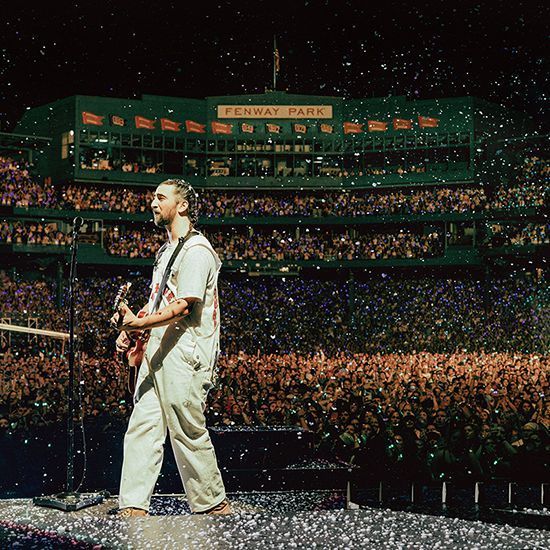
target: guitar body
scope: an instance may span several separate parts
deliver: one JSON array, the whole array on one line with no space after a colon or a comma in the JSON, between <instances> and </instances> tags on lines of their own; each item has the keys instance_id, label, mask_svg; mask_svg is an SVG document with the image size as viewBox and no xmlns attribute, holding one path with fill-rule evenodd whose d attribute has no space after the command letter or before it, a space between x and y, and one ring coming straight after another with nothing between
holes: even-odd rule
<instances>
[{"instance_id":1,"label":"guitar body","mask_svg":"<svg viewBox=\"0 0 550 550\"><path fill-rule=\"evenodd\" d=\"M133 346L130 347L125 354L125 362L131 367L139 368L142 362L150 335L150 331L145 330L137 333L127 333L128 335L134 342ZM140 311L137 316L141 318L147 314L143 311Z\"/></svg>"},{"instance_id":2,"label":"guitar body","mask_svg":"<svg viewBox=\"0 0 550 550\"><path fill-rule=\"evenodd\" d=\"M126 353L126 360L127 364L131 367L139 368L141 366L146 348L147 344L147 340L143 341L141 337L138 337L133 346Z\"/></svg>"},{"instance_id":3,"label":"guitar body","mask_svg":"<svg viewBox=\"0 0 550 550\"><path fill-rule=\"evenodd\" d=\"M129 392L133 394L135 390L139 368L143 360L150 333L149 329L138 332L132 332L126 333L132 342L126 351L118 354L120 359L124 366L128 368L128 381L127 385ZM126 303L125 299L131 285L131 283L124 283L120 288L115 300L113 309L117 311L119 306L122 302ZM141 318L147 314L145 310L142 310L136 315Z\"/></svg>"}]
</instances>

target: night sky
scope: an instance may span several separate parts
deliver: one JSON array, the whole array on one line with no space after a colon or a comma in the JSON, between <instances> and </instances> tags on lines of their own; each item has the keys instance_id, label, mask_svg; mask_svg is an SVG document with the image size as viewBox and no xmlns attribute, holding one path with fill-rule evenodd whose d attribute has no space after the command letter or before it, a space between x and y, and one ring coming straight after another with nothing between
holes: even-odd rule
<instances>
[{"instance_id":1,"label":"night sky","mask_svg":"<svg viewBox=\"0 0 550 550\"><path fill-rule=\"evenodd\" d=\"M195 98L231 94L262 93L271 86L273 35L277 37L282 62L278 88L294 93L359 97L405 95L412 99L473 95L530 113L546 128L543 115L547 98L548 34L546 25L550 11L542 1L499 1L435 0L428 2L396 2L391 0L266 2L261 0L153 2L41 2L36 8L23 1L4 6L0 74L0 123L3 131L11 131L26 108L75 94L138 98L144 93Z\"/></svg>"}]
</instances>

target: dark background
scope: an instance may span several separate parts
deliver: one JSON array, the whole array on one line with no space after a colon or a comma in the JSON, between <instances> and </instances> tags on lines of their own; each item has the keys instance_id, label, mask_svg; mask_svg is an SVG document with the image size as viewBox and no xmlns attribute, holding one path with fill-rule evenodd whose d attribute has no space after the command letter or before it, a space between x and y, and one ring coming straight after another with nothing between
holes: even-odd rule
<instances>
[{"instance_id":1,"label":"dark background","mask_svg":"<svg viewBox=\"0 0 550 550\"><path fill-rule=\"evenodd\" d=\"M43 2L34 7L23 1L4 6L1 43L0 83L0 123L2 131L11 131L26 108L75 94L138 98L144 93L199 98L216 95L262 93L271 86L273 37L276 33L282 62L278 88L294 93L358 97L405 95L412 99L473 95L533 114L543 130L549 126L544 117L546 77L549 68L545 52L548 41L547 23L550 12L543 1L502 1L434 0L427 2L367 1L303 1L288 2L239 0L159 2L134 1L104 2Z\"/></svg>"}]
</instances>

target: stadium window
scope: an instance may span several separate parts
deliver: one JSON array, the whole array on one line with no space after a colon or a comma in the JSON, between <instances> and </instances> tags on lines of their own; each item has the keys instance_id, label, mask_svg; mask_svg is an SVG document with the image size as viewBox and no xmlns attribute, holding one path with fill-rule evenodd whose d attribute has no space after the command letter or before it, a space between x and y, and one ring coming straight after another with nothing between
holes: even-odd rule
<instances>
[{"instance_id":1,"label":"stadium window","mask_svg":"<svg viewBox=\"0 0 550 550\"><path fill-rule=\"evenodd\" d=\"M162 149L163 147L163 137L161 136L154 136L153 141L153 147L156 149Z\"/></svg>"},{"instance_id":2,"label":"stadium window","mask_svg":"<svg viewBox=\"0 0 550 550\"><path fill-rule=\"evenodd\" d=\"M437 142L438 146L447 146L449 143L449 135L447 134L437 134Z\"/></svg>"},{"instance_id":3,"label":"stadium window","mask_svg":"<svg viewBox=\"0 0 550 550\"><path fill-rule=\"evenodd\" d=\"M61 134L61 159L64 160L68 158L69 142L69 132L65 132Z\"/></svg>"},{"instance_id":4,"label":"stadium window","mask_svg":"<svg viewBox=\"0 0 550 550\"><path fill-rule=\"evenodd\" d=\"M142 135L132 134L131 139L131 146L136 147L141 147L142 145Z\"/></svg>"},{"instance_id":5,"label":"stadium window","mask_svg":"<svg viewBox=\"0 0 550 550\"><path fill-rule=\"evenodd\" d=\"M414 148L416 144L416 137L413 135L409 135L405 136L405 147L408 148Z\"/></svg>"},{"instance_id":6,"label":"stadium window","mask_svg":"<svg viewBox=\"0 0 550 550\"><path fill-rule=\"evenodd\" d=\"M175 141L175 149L178 151L184 151L185 149L185 140L182 138L176 138Z\"/></svg>"},{"instance_id":7,"label":"stadium window","mask_svg":"<svg viewBox=\"0 0 550 550\"><path fill-rule=\"evenodd\" d=\"M173 174L180 175L183 173L183 161L181 152L166 151L164 154L164 171L169 174Z\"/></svg>"},{"instance_id":8,"label":"stadium window","mask_svg":"<svg viewBox=\"0 0 550 550\"><path fill-rule=\"evenodd\" d=\"M115 133L111 133L110 138L110 143L118 145L119 143L120 145L121 137L120 133L116 132Z\"/></svg>"},{"instance_id":9,"label":"stadium window","mask_svg":"<svg viewBox=\"0 0 550 550\"><path fill-rule=\"evenodd\" d=\"M143 148L152 148L153 146L153 136L147 134L143 136Z\"/></svg>"},{"instance_id":10,"label":"stadium window","mask_svg":"<svg viewBox=\"0 0 550 550\"><path fill-rule=\"evenodd\" d=\"M165 136L164 139L164 149L174 149L174 137Z\"/></svg>"},{"instance_id":11,"label":"stadium window","mask_svg":"<svg viewBox=\"0 0 550 550\"><path fill-rule=\"evenodd\" d=\"M131 146L131 135L127 134L122 134L121 138L121 142L122 146Z\"/></svg>"},{"instance_id":12,"label":"stadium window","mask_svg":"<svg viewBox=\"0 0 550 550\"><path fill-rule=\"evenodd\" d=\"M426 142L428 146L434 147L438 145L438 135L436 134L429 134L427 137Z\"/></svg>"},{"instance_id":13,"label":"stadium window","mask_svg":"<svg viewBox=\"0 0 550 550\"><path fill-rule=\"evenodd\" d=\"M96 138L95 141L95 142L103 144L105 144L109 142L109 132L105 131L103 131L98 133Z\"/></svg>"}]
</instances>

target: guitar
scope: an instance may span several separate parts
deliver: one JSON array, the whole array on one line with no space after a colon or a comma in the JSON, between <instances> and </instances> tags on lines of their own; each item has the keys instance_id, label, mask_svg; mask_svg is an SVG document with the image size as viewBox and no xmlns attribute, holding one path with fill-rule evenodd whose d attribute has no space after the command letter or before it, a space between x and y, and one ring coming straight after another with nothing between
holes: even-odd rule
<instances>
[{"instance_id":1,"label":"guitar","mask_svg":"<svg viewBox=\"0 0 550 550\"><path fill-rule=\"evenodd\" d=\"M131 341L131 343L126 351L119 353L119 357L124 366L129 369L128 386L129 391L133 393L137 379L138 371L143 359L149 338L150 334L150 330L134 331L125 333ZM118 312L121 304L127 305L126 297L132 284L130 281L121 286L115 298L113 306L114 311ZM146 315L145 310L140 310L137 315L140 318Z\"/></svg>"}]
</instances>

